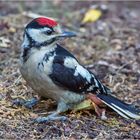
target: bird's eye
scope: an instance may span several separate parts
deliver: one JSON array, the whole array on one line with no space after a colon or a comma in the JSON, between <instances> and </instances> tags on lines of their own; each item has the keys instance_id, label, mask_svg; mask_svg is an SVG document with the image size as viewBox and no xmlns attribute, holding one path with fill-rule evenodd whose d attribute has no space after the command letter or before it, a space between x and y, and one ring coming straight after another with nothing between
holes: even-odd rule
<instances>
[{"instance_id":1,"label":"bird's eye","mask_svg":"<svg viewBox=\"0 0 140 140\"><path fill-rule=\"evenodd\" d=\"M51 35L52 34L52 30L48 30L45 32L47 35Z\"/></svg>"}]
</instances>

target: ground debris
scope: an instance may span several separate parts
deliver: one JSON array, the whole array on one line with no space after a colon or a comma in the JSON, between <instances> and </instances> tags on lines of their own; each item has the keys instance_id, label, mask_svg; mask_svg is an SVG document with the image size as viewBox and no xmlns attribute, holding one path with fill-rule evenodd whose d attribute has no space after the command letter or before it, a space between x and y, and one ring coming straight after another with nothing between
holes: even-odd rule
<instances>
[{"instance_id":1,"label":"ground debris","mask_svg":"<svg viewBox=\"0 0 140 140\"><path fill-rule=\"evenodd\" d=\"M24 1L26 2L7 2L1 1L0 4L0 77L0 139L58 139L56 138L73 140L77 139L140 139L140 121L126 120L121 117L111 110L107 108L106 115L108 119L106 120L102 120L96 116L94 109L87 110L75 112L69 111L63 114L69 118L69 121L63 122L58 121L41 124L33 123L33 119L39 116L47 116L49 111L53 111L56 107L55 102L49 99L44 99L39 102L40 103L31 109L28 109L22 106L12 106L12 99L19 97L23 98L24 100L32 98L36 93L30 89L20 75L19 68L20 47L23 35L23 30L25 26L31 19L44 14L44 16L52 17L52 12L50 15L48 8L43 9L43 7L52 6L53 12L53 18L57 19L62 25L62 27L67 27L74 30L79 33L77 37L69 40L65 40L62 44L73 53L74 53L78 60L96 75L105 85L109 86L117 97L140 108L140 58L139 60L140 54L140 15L139 2L114 2L106 2L107 12L101 10L103 16L94 22L86 23L85 25L81 24L85 11L88 11L89 7L96 3L84 1L86 2L63 2L60 0L58 4L54 4L46 1L42 2ZM105 4L102 2L96 2L99 8L100 6ZM37 8L41 6L41 10Z\"/></svg>"}]
</instances>

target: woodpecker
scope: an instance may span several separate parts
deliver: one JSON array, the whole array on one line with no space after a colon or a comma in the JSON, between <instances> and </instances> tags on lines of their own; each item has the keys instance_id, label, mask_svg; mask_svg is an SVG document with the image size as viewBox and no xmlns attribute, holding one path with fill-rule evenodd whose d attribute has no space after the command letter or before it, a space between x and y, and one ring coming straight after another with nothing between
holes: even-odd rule
<instances>
[{"instance_id":1,"label":"woodpecker","mask_svg":"<svg viewBox=\"0 0 140 140\"><path fill-rule=\"evenodd\" d=\"M46 117L42 117L44 118L40 121L60 120L66 117L59 114L68 110L68 109L72 109L73 106L79 103L88 98L90 98L95 105L97 114L99 113L98 109L98 105L97 103L101 102L105 104L111 108L123 117L127 118L136 119L140 119L140 112L135 108L128 104L127 104L113 96L111 90L100 82L94 74L79 63L77 59L67 50L63 47L58 44L59 40L76 36L76 34L72 32L64 31L59 26L58 22L53 19L45 17L39 17L34 19L25 27L24 34L23 38L24 38L21 48L21 63L20 70L23 77L31 88L41 96L53 99L57 102L57 110L51 114Z\"/></svg>"}]
</instances>

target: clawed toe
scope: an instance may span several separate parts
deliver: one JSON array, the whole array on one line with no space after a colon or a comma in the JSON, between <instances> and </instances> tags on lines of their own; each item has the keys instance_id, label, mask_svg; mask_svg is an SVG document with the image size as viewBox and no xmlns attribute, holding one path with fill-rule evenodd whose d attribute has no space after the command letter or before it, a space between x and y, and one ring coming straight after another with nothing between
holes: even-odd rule
<instances>
[{"instance_id":1,"label":"clawed toe","mask_svg":"<svg viewBox=\"0 0 140 140\"><path fill-rule=\"evenodd\" d=\"M13 105L22 106L25 102L25 100L21 98L15 98L17 99L13 99L12 102L12 107Z\"/></svg>"},{"instance_id":2,"label":"clawed toe","mask_svg":"<svg viewBox=\"0 0 140 140\"><path fill-rule=\"evenodd\" d=\"M31 100L25 101L25 100L21 98L17 98L12 101L12 105L22 106L26 106L25 107L30 109L38 103L38 99L34 97L35 98L29 99Z\"/></svg>"},{"instance_id":3,"label":"clawed toe","mask_svg":"<svg viewBox=\"0 0 140 140\"><path fill-rule=\"evenodd\" d=\"M24 105L26 108L31 108L37 104L38 103L38 99L37 98L33 98L30 100L25 102Z\"/></svg>"}]
</instances>

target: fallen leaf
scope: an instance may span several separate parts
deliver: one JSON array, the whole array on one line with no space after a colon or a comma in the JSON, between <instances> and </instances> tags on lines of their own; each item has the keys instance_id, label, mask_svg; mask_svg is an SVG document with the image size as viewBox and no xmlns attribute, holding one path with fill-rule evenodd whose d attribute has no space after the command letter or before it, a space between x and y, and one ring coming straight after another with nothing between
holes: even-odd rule
<instances>
[{"instance_id":1,"label":"fallen leaf","mask_svg":"<svg viewBox=\"0 0 140 140\"><path fill-rule=\"evenodd\" d=\"M12 27L10 27L9 30L9 32L14 33L16 32L16 28Z\"/></svg>"},{"instance_id":2,"label":"fallen leaf","mask_svg":"<svg viewBox=\"0 0 140 140\"><path fill-rule=\"evenodd\" d=\"M89 109L93 108L93 107L92 103L90 99L86 99L88 100L85 100L77 105L74 106L73 110L74 112L77 111L85 109Z\"/></svg>"},{"instance_id":3,"label":"fallen leaf","mask_svg":"<svg viewBox=\"0 0 140 140\"><path fill-rule=\"evenodd\" d=\"M101 17L102 13L100 10L96 9L89 9L86 13L82 21L82 23L93 22L97 21L100 17Z\"/></svg>"}]
</instances>

